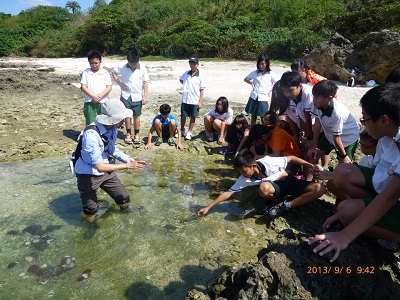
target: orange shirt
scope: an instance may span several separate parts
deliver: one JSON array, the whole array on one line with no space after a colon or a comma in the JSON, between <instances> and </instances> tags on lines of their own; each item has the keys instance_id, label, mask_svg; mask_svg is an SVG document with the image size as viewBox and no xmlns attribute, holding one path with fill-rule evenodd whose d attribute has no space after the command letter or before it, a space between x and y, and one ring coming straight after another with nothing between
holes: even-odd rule
<instances>
[{"instance_id":1,"label":"orange shirt","mask_svg":"<svg viewBox=\"0 0 400 300\"><path fill-rule=\"evenodd\" d=\"M291 135L286 132L285 130L278 126L275 126L274 130L272 131L271 136L269 139L268 144L269 147L272 151L277 150L281 151L283 156L287 156L292 155L297 157L302 158L302 154L300 149L299 147Z\"/></svg>"}]
</instances>

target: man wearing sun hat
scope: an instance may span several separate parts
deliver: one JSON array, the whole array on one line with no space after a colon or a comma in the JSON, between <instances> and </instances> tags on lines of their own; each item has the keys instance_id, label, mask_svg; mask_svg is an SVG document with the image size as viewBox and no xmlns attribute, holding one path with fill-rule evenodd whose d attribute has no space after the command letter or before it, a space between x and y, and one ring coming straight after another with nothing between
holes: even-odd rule
<instances>
[{"instance_id":1,"label":"man wearing sun hat","mask_svg":"<svg viewBox=\"0 0 400 300\"><path fill-rule=\"evenodd\" d=\"M121 101L109 99L102 106L102 114L98 115L95 121L86 128L82 136L82 146L81 155L76 163L75 170L77 178L77 185L82 201L84 217L90 222L95 221L95 215L98 209L97 190L99 187L111 196L121 209L127 209L130 201L130 196L118 178L114 171L126 169L144 169L146 165L146 161L136 161L120 150L116 146L116 141L118 133L118 129L122 126L125 118L132 117L132 110L127 109ZM121 164L114 164L110 162L109 157L112 157L122 162Z\"/></svg>"}]
</instances>

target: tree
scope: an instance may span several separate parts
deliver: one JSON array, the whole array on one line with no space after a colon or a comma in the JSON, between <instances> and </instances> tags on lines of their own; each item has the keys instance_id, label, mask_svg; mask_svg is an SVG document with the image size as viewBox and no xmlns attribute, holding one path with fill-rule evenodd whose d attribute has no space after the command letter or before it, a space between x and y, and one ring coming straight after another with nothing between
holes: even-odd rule
<instances>
[{"instance_id":1,"label":"tree","mask_svg":"<svg viewBox=\"0 0 400 300\"><path fill-rule=\"evenodd\" d=\"M79 13L81 10L81 8L78 2L74 1L68 1L65 6L65 8L70 9L72 13L72 14Z\"/></svg>"}]
</instances>

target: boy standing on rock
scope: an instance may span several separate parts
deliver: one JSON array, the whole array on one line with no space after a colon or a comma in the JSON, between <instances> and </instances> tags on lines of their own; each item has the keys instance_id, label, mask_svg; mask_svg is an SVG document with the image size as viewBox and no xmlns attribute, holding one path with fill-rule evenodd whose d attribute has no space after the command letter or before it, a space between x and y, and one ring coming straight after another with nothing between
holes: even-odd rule
<instances>
[{"instance_id":1,"label":"boy standing on rock","mask_svg":"<svg viewBox=\"0 0 400 300\"><path fill-rule=\"evenodd\" d=\"M192 132L195 124L195 120L199 113L200 108L201 110L205 86L204 78L203 73L198 70L199 62L198 57L190 57L189 62L190 70L186 72L181 76L179 80L183 85L183 91L181 109L181 135L185 137L186 140L192 140ZM189 131L188 129L187 133L185 129L186 118L190 117Z\"/></svg>"},{"instance_id":2,"label":"boy standing on rock","mask_svg":"<svg viewBox=\"0 0 400 300\"><path fill-rule=\"evenodd\" d=\"M142 105L146 105L148 98L148 90L149 76L145 67L139 63L139 55L136 49L127 52L127 64L121 65L112 70L112 75L117 84L121 87L121 95L120 99L126 108L133 110L134 135L133 140L133 144L140 144L140 137L139 133L140 127L140 120ZM131 132L132 122L131 118L127 118L125 122L126 127L125 144L132 144L132 130Z\"/></svg>"},{"instance_id":3,"label":"boy standing on rock","mask_svg":"<svg viewBox=\"0 0 400 300\"><path fill-rule=\"evenodd\" d=\"M81 79L81 91L85 94L84 99L84 107L83 109L86 122L86 126L93 122L98 114L101 114L101 104L105 102L109 98L109 94L112 88L112 84L111 79L109 72L102 68L101 69L102 56L100 52L95 50L91 50L88 54L88 60L90 67L85 70L82 74Z\"/></svg>"}]
</instances>

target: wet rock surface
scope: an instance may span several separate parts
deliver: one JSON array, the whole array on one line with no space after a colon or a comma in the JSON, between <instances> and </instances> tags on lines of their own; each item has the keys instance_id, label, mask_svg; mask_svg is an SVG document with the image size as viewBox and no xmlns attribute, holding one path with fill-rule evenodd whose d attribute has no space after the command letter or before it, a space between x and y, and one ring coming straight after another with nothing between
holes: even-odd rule
<instances>
[{"instance_id":1,"label":"wet rock surface","mask_svg":"<svg viewBox=\"0 0 400 300\"><path fill-rule=\"evenodd\" d=\"M390 252L378 246L375 241L359 238L343 251L337 261L329 264L329 258L320 257L312 252L312 247L306 244L309 237L322 232L321 226L330 213L331 203L324 195L324 199L305 206L290 210L277 220L269 221L258 215L243 220L243 235L231 235L231 244L220 257L199 257L199 267L206 269L211 266L227 270L217 281L209 284L209 290L190 290L185 299L355 299L376 298L383 297L391 299L400 293L399 274L394 264L399 254ZM59 75L47 70L33 70L22 65L9 65L0 67L0 101L7 104L3 109L0 119L0 158L1 162L20 161L53 156L69 156L76 145L76 138L84 125L82 110L82 92L73 84L79 81L79 75ZM192 141L183 143L188 155L211 158L223 176L232 177L231 155L218 155L219 146L205 141L202 123L200 119L196 125L196 133ZM142 137L146 136L148 124L163 102L173 103L175 116L179 116L180 95L178 90L175 94L153 94L153 99L143 111L142 126ZM47 242L49 233L60 227L33 226L23 229L10 228L6 233L7 239L22 236L40 235L30 242L34 245L42 245L42 239ZM236 198L241 201L241 207L247 209L258 205L255 200L257 196L255 189L250 189ZM202 191L200 186L189 185L176 188L176 193L191 197ZM122 131L117 145L125 151L132 152L138 157L143 150L143 144L136 148L124 145ZM155 156L161 159L165 152L173 153L173 149L166 144L152 150ZM52 274L43 273L38 282L45 285L54 274L59 274L61 269L52 268ZM167 223L163 229L168 235L179 231L179 226ZM221 181L210 181L205 178L203 184L218 191ZM231 102L235 115L243 110L244 104ZM85 283L91 274L86 270L75 280ZM215 105L215 100L208 98L205 102L203 113ZM4 263L4 268L15 269L18 262L10 261ZM258 261L248 261L253 254L259 252ZM227 218L238 222L239 217L227 213ZM32 252L29 256L30 261L35 261L37 254ZM227 179L222 179L223 185L228 186ZM339 230L341 226L337 225L332 230ZM28 272L35 271L36 265ZM204 218L213 218L212 214ZM193 220L189 216L188 223ZM60 265L68 265L62 261ZM212 196L218 196L217 191Z\"/></svg>"}]
</instances>

